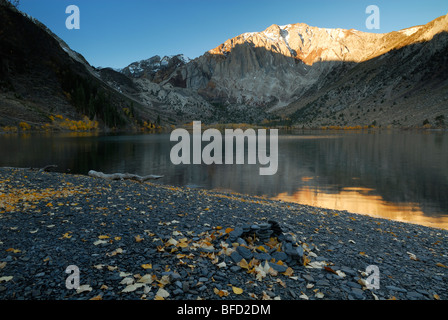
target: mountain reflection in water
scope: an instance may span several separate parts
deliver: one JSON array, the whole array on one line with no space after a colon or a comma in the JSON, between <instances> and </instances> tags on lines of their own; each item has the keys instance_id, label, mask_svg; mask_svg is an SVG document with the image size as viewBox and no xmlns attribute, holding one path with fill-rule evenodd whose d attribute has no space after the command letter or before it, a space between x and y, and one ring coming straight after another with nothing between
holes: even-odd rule
<instances>
[{"instance_id":1,"label":"mountain reflection in water","mask_svg":"<svg viewBox=\"0 0 448 320\"><path fill-rule=\"evenodd\" d=\"M310 206L351 212L354 213L364 214L375 217L417 224L433 227L448 229L448 216L434 217L427 217L421 209L419 204L411 202L407 203L394 203L385 201L380 195L372 193L373 190L368 188L343 188L339 193L330 193L324 190L307 187L301 187L298 191L291 195L286 193L282 193L272 198L272 199L298 203Z\"/></svg>"}]
</instances>

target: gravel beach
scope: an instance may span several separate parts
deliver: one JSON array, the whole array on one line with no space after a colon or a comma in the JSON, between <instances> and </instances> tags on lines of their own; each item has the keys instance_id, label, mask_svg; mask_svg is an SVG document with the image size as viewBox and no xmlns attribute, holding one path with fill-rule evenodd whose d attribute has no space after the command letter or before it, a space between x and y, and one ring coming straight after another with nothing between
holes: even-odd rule
<instances>
[{"instance_id":1,"label":"gravel beach","mask_svg":"<svg viewBox=\"0 0 448 320\"><path fill-rule=\"evenodd\" d=\"M1 168L0 173L0 300L11 300L265 300L448 300L448 231L339 211L322 209L252 196L162 185L163 179L155 183L141 183L129 180L113 181L82 176L23 169Z\"/></svg>"}]
</instances>

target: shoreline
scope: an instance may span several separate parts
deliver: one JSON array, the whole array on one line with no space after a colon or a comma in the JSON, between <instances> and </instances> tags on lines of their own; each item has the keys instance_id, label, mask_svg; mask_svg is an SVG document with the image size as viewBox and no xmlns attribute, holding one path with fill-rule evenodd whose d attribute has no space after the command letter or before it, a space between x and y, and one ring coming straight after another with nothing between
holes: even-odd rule
<instances>
[{"instance_id":1,"label":"shoreline","mask_svg":"<svg viewBox=\"0 0 448 320\"><path fill-rule=\"evenodd\" d=\"M85 300L95 298L105 300L194 300L198 299L213 300L385 300L390 299L413 300L447 300L448 230L329 209L325 209L247 195L131 181L108 181L87 176L33 171L24 169L0 168L0 300ZM275 221L281 230L276 236L262 242L254 233L243 231L252 226L264 226L269 221ZM80 269L80 289L67 289L66 284L69 274L64 272L70 264ZM379 289L369 289L370 279L366 267L376 265L379 271Z\"/></svg>"},{"instance_id":2,"label":"shoreline","mask_svg":"<svg viewBox=\"0 0 448 320\"><path fill-rule=\"evenodd\" d=\"M428 128L415 126L407 127L375 127L355 125L351 126L333 126L311 127L303 127L299 125L293 126L276 126L257 124L235 123L215 123L211 124L203 123L202 125L203 131L210 129L217 129L221 131L228 129L277 129L283 132L311 132L316 131L339 132L352 132L357 133L389 131L422 132L448 132L448 128L440 127L430 127ZM175 129L183 129L192 130L191 122L186 124L175 124L167 125L161 128L151 129L134 128L128 129L111 129L111 128L91 130L75 130L53 129L49 130L39 129L19 129L19 126L6 126L0 127L0 135L13 135L36 134L44 134L49 135L56 134L87 134L94 135L117 134L152 134L169 133ZM15 128L13 131L11 128Z\"/></svg>"}]
</instances>

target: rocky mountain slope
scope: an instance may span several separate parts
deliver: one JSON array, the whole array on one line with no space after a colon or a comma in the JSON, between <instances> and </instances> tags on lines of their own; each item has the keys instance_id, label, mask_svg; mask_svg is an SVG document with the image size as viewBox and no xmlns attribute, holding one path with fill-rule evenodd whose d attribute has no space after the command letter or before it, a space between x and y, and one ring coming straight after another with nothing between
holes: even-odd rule
<instances>
[{"instance_id":1,"label":"rocky mountain slope","mask_svg":"<svg viewBox=\"0 0 448 320\"><path fill-rule=\"evenodd\" d=\"M443 16L427 24L385 34L366 33L354 30L316 28L300 23L283 26L273 25L262 32L245 33L229 40L198 58L186 63L182 63L167 76L166 72L156 82L161 85L170 85L196 92L215 107L214 112L222 112L224 121L227 112L235 114L235 110L246 111L245 117L256 114L252 119L287 119L276 123L293 124L311 127L322 126L355 126L359 125L404 126L421 126L424 121L434 124L440 124L440 119L447 118L447 88L448 16ZM248 122L242 115L239 122ZM152 75L144 77L151 80Z\"/></svg>"},{"instance_id":2,"label":"rocky mountain slope","mask_svg":"<svg viewBox=\"0 0 448 320\"><path fill-rule=\"evenodd\" d=\"M0 127L16 126L21 123L25 123L33 129L40 129L44 125L52 123L56 116L73 121L81 120L87 118L98 121L103 128L130 128L138 126L142 121L155 122L158 116L162 122L173 123L177 121L175 114L148 106L108 85L102 78L100 72L93 67L78 53L71 50L66 43L59 38L40 22L22 13L11 5L5 0L0 0Z\"/></svg>"}]
</instances>

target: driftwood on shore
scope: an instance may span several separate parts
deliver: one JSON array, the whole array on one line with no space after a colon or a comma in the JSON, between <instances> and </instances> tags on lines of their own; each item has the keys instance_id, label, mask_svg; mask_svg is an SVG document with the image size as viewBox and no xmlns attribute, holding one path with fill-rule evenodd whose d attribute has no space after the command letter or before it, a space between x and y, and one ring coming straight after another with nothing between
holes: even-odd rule
<instances>
[{"instance_id":1,"label":"driftwood on shore","mask_svg":"<svg viewBox=\"0 0 448 320\"><path fill-rule=\"evenodd\" d=\"M162 178L163 178L163 176L155 175L151 175L141 176L133 174L126 173L122 173L106 174L101 172L93 171L95 170L90 170L88 174L88 175L92 177L105 179L110 180L135 180L139 182L143 182L149 180L156 180Z\"/></svg>"}]
</instances>

